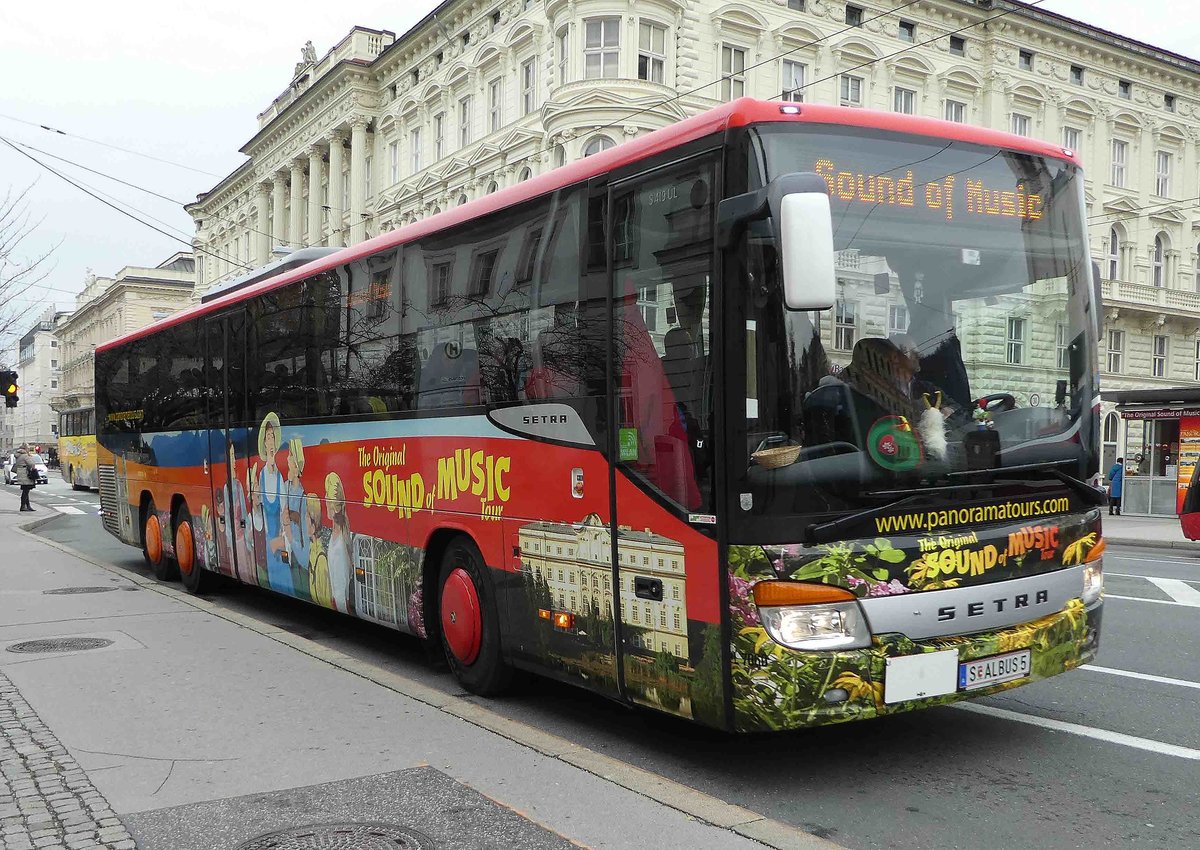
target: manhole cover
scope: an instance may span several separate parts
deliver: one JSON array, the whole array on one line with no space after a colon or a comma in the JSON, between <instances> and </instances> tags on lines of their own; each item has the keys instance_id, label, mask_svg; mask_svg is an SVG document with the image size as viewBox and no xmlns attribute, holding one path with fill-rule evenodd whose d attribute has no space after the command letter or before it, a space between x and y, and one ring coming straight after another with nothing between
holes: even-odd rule
<instances>
[{"instance_id":1,"label":"manhole cover","mask_svg":"<svg viewBox=\"0 0 1200 850\"><path fill-rule=\"evenodd\" d=\"M363 824L318 824L269 833L239 845L237 850L398 850L432 850L437 846L430 837L413 830L388 824L367 823Z\"/></svg>"},{"instance_id":2,"label":"manhole cover","mask_svg":"<svg viewBox=\"0 0 1200 850\"><path fill-rule=\"evenodd\" d=\"M52 589L43 591L43 595L67 595L108 592L117 590L118 588L110 586L82 586L78 587L68 587Z\"/></svg>"},{"instance_id":3,"label":"manhole cover","mask_svg":"<svg viewBox=\"0 0 1200 850\"><path fill-rule=\"evenodd\" d=\"M38 653L71 652L102 648L113 644L112 640L104 638L90 637L69 637L61 638L39 639L20 642L9 646L8 652Z\"/></svg>"}]
</instances>

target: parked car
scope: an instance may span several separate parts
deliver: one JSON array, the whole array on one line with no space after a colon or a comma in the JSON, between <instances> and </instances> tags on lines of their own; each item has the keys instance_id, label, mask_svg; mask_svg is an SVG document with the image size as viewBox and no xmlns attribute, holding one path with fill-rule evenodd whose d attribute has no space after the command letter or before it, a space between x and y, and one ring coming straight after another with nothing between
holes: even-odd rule
<instances>
[{"instance_id":1,"label":"parked car","mask_svg":"<svg viewBox=\"0 0 1200 850\"><path fill-rule=\"evenodd\" d=\"M48 467L40 455L35 453L30 453L28 457L36 473L36 484L48 484ZM6 485L13 485L17 483L14 469L15 459L15 454L9 454L4 460L4 480Z\"/></svg>"}]
</instances>

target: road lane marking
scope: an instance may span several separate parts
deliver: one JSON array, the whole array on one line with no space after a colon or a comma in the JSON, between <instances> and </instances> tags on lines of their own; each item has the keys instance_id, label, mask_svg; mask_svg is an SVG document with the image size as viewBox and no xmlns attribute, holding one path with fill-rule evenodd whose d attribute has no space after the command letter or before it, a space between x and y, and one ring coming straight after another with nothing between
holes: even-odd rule
<instances>
[{"instance_id":1,"label":"road lane marking","mask_svg":"<svg viewBox=\"0 0 1200 850\"><path fill-rule=\"evenodd\" d=\"M1118 600L1135 601L1170 605L1180 607L1200 607L1200 604L1195 604L1170 600L1164 600L1139 597L1134 597L1104 593L1104 600L1114 599Z\"/></svg>"},{"instance_id":2,"label":"road lane marking","mask_svg":"<svg viewBox=\"0 0 1200 850\"><path fill-rule=\"evenodd\" d=\"M72 505L48 505L53 509L66 514L77 514L81 515L86 512Z\"/></svg>"},{"instance_id":3,"label":"road lane marking","mask_svg":"<svg viewBox=\"0 0 1200 850\"><path fill-rule=\"evenodd\" d=\"M1162 578L1148 578L1149 581L1180 604L1196 607L1200 607L1200 591L1192 587L1182 580Z\"/></svg>"},{"instance_id":4,"label":"road lane marking","mask_svg":"<svg viewBox=\"0 0 1200 850\"><path fill-rule=\"evenodd\" d=\"M1150 558L1115 555L1105 554L1105 560L1118 560L1131 561L1140 563L1150 561L1157 563L1166 563L1190 566L1200 566L1200 559L1176 559L1164 557L1156 557Z\"/></svg>"},{"instance_id":5,"label":"road lane marking","mask_svg":"<svg viewBox=\"0 0 1200 850\"><path fill-rule=\"evenodd\" d=\"M997 718L1031 725L1151 752L1200 762L1200 749L1196 749L1126 734L1038 716L975 703L959 703L949 707Z\"/></svg>"},{"instance_id":6,"label":"road lane marking","mask_svg":"<svg viewBox=\"0 0 1200 850\"><path fill-rule=\"evenodd\" d=\"M1092 671L1158 683L1200 690L1200 682L1195 682L1167 677L1088 664L1084 664L1079 669Z\"/></svg>"}]
</instances>

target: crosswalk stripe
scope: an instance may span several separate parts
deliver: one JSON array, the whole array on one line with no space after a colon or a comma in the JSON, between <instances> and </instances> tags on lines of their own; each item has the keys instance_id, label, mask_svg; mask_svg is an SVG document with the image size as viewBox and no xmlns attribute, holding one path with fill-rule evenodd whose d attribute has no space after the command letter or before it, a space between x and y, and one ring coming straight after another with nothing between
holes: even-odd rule
<instances>
[{"instance_id":1,"label":"crosswalk stripe","mask_svg":"<svg viewBox=\"0 0 1200 850\"><path fill-rule=\"evenodd\" d=\"M1142 597L1135 597L1112 594L1105 592L1104 597L1105 600L1119 600L1143 602L1147 603L1162 604L1180 607L1200 607L1200 604L1196 604L1171 600L1153 599Z\"/></svg>"},{"instance_id":2,"label":"crosswalk stripe","mask_svg":"<svg viewBox=\"0 0 1200 850\"><path fill-rule=\"evenodd\" d=\"M1200 591L1181 580L1164 578L1149 578L1148 580L1178 603L1190 606L1200 607Z\"/></svg>"}]
</instances>

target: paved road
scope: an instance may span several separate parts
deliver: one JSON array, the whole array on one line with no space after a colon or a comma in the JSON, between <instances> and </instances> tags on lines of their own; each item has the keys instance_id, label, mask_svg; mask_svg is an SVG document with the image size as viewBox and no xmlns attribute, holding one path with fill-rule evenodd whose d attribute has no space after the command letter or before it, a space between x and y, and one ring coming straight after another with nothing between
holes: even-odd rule
<instances>
[{"instance_id":1,"label":"paved road","mask_svg":"<svg viewBox=\"0 0 1200 850\"><path fill-rule=\"evenodd\" d=\"M1100 657L1091 667L962 707L950 707L881 720L768 737L731 738L637 713L566 686L537 680L515 697L487 703L490 708L645 769L856 848L950 847L986 850L998 847L1098 848L1121 846L1178 848L1200 846L1200 813L1193 804L1200 782L1200 556L1114 546L1106 559L1108 597ZM223 607L293 631L379 667L396 671L448 692L459 691L448 675L428 668L416 641L255 589L233 587L214 599ZM103 533L95 516L96 494L77 494L53 485L35 491L37 501L85 511L60 517L39 532L127 570L144 574L140 554Z\"/></svg>"}]
</instances>

